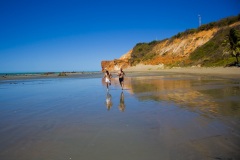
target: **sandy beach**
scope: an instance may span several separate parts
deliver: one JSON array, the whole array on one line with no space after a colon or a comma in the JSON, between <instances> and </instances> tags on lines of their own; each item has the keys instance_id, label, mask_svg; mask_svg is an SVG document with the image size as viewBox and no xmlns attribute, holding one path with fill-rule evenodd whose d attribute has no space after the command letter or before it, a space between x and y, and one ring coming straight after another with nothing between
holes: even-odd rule
<instances>
[{"instance_id":1,"label":"sandy beach","mask_svg":"<svg viewBox=\"0 0 240 160\"><path fill-rule=\"evenodd\" d=\"M221 77L227 76L227 78L240 78L240 67L208 67L210 68L204 67L192 67L164 68L160 65L137 65L123 70L128 74L135 73L150 74L160 75L162 73L174 73L191 74L212 75L219 76L223 76ZM59 76L59 73L45 74L32 74L12 75L8 75L8 74L0 76L0 80L6 80L25 79L33 79L60 78L78 78L86 75L90 77L93 75L96 76L96 74L94 74L87 72L78 72L72 73L68 72L70 73L66 73L66 76ZM102 76L100 71L98 72L98 77ZM115 74L118 72L116 71L111 72Z\"/></svg>"},{"instance_id":2,"label":"sandy beach","mask_svg":"<svg viewBox=\"0 0 240 160\"><path fill-rule=\"evenodd\" d=\"M200 74L217 75L226 75L240 78L240 67L196 67L179 67L169 68L165 68L161 65L139 65L135 66L125 69L125 71L130 72L167 72L176 73L195 74Z\"/></svg>"},{"instance_id":3,"label":"sandy beach","mask_svg":"<svg viewBox=\"0 0 240 160\"><path fill-rule=\"evenodd\" d=\"M124 159L139 160L157 160L161 159L168 160L193 160L231 159L236 160L240 158L239 150L240 134L240 81L236 74L209 72L209 76L202 73L196 75L192 67L188 72L182 72L188 68L154 71L147 68L143 70L126 70L124 91L120 86L115 72L108 92L106 88L102 73L87 74L75 73L60 77L56 74L48 76L44 75L22 75L23 77L14 76L7 80L1 80L0 87L0 159L9 160L15 159L22 160L30 159L59 160L73 159L102 160L120 160ZM232 69L239 72L238 67Z\"/></svg>"}]
</instances>

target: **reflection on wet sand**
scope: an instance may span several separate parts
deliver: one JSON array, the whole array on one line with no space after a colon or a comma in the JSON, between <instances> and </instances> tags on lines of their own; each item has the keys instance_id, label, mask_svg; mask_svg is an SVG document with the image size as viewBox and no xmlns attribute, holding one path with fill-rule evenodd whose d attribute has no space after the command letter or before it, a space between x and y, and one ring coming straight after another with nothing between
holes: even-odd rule
<instances>
[{"instance_id":1,"label":"reflection on wet sand","mask_svg":"<svg viewBox=\"0 0 240 160\"><path fill-rule=\"evenodd\" d=\"M120 99L119 107L118 107L120 111L124 112L125 110L125 106L126 108L124 100L124 94L125 93L121 92Z\"/></svg>"},{"instance_id":2,"label":"reflection on wet sand","mask_svg":"<svg viewBox=\"0 0 240 160\"><path fill-rule=\"evenodd\" d=\"M167 75L163 76L153 76L131 77L125 77L125 85L126 91L135 96L141 101L166 101L172 103L172 102L176 103L179 107L183 107L193 111L199 111L203 113L212 115L219 114L229 116L235 116L240 117L240 82L236 80L226 79L222 78L206 77L202 76L180 75ZM117 78L112 78L112 88L115 87L120 88L120 86Z\"/></svg>"},{"instance_id":3,"label":"reflection on wet sand","mask_svg":"<svg viewBox=\"0 0 240 160\"><path fill-rule=\"evenodd\" d=\"M125 79L125 85L129 92L135 95L138 99L142 101L147 100L162 101L173 102L181 107L185 107L190 110L199 111L209 114L221 114L231 116L235 115L236 116L240 116L240 87L239 82L232 82L231 80L221 79L213 79L205 77L189 76L155 76L153 77L134 77Z\"/></svg>"},{"instance_id":4,"label":"reflection on wet sand","mask_svg":"<svg viewBox=\"0 0 240 160\"><path fill-rule=\"evenodd\" d=\"M105 106L106 104L107 110L110 110L113 104L112 101L112 97L110 93L108 92L107 91Z\"/></svg>"},{"instance_id":5,"label":"reflection on wet sand","mask_svg":"<svg viewBox=\"0 0 240 160\"><path fill-rule=\"evenodd\" d=\"M125 77L125 89L122 91L117 78L113 80L108 93L106 87L99 85L99 79L56 79L42 83L42 80L30 81L23 84L3 84L0 88L0 160L50 159L54 160L65 159L81 159L85 160L98 159L110 160L123 159L140 160L157 160L161 159L165 160L208 159L240 159L240 126L239 110L240 102L240 82L227 79L219 79L207 77L180 75L164 75L166 76ZM106 111L105 105L110 111ZM213 108L215 112L209 110Z\"/></svg>"},{"instance_id":6,"label":"reflection on wet sand","mask_svg":"<svg viewBox=\"0 0 240 160\"><path fill-rule=\"evenodd\" d=\"M109 91L108 93L107 91L105 105L108 111L109 110L112 108L113 104L112 100L112 96ZM121 92L120 97L119 106L118 104L118 109L122 112L124 112L126 107L124 100L124 92Z\"/></svg>"}]
</instances>

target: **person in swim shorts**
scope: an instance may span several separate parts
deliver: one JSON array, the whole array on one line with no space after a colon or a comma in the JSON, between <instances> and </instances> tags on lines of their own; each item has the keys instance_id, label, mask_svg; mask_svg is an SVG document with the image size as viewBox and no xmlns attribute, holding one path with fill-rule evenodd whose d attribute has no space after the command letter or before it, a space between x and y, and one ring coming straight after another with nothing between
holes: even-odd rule
<instances>
[{"instance_id":1,"label":"person in swim shorts","mask_svg":"<svg viewBox=\"0 0 240 160\"><path fill-rule=\"evenodd\" d=\"M122 88L123 91L124 83L124 78L125 74L122 69L121 67L120 70L118 73L119 78L119 82Z\"/></svg>"},{"instance_id":2,"label":"person in swim shorts","mask_svg":"<svg viewBox=\"0 0 240 160\"><path fill-rule=\"evenodd\" d=\"M120 101L119 106L118 106L120 111L124 112L126 105L125 107L124 98L124 94L122 90L120 97Z\"/></svg>"}]
</instances>

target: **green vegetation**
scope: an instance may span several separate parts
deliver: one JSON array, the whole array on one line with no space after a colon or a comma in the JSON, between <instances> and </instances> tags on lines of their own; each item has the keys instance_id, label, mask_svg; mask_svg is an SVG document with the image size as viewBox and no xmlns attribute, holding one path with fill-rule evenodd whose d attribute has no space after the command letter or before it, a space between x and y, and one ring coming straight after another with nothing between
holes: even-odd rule
<instances>
[{"instance_id":1,"label":"green vegetation","mask_svg":"<svg viewBox=\"0 0 240 160\"><path fill-rule=\"evenodd\" d=\"M146 64L153 61L158 55L154 49L156 45L167 40L169 44L176 38L183 38L188 35L196 33L202 31L211 29L215 27L222 28L214 35L215 36L202 46L193 51L190 55L189 59L186 59L180 62L173 62L170 66L174 67L175 66L182 66L180 67L186 66L199 65L207 67L218 66L228 66L232 64L239 64L238 58L240 55L240 25L233 27L228 26L234 23L240 21L240 13L239 15L226 18L220 20L216 22L212 22L208 24L205 24L196 29L188 29L184 32L181 32L174 36L169 39L165 39L161 41L154 41L147 43L138 43L133 49L130 60L130 65L134 66L140 63Z\"/></svg>"},{"instance_id":2,"label":"green vegetation","mask_svg":"<svg viewBox=\"0 0 240 160\"><path fill-rule=\"evenodd\" d=\"M234 60L232 56L229 52L229 36L230 30L234 29L235 30L240 30L240 26L238 26L231 29L232 28L225 28L221 30L218 31L214 37L202 46L198 48L194 51L191 54L189 58L193 62L189 64L191 65L195 65L200 64L203 66L209 67L214 66L226 66L233 62Z\"/></svg>"},{"instance_id":3,"label":"green vegetation","mask_svg":"<svg viewBox=\"0 0 240 160\"><path fill-rule=\"evenodd\" d=\"M166 40L167 39L160 41L153 41L149 43L140 43L136 44L136 45L133 49L130 60L131 65L133 65L133 66L141 62L142 62L153 59L153 58L157 56L157 52L156 54L153 50L153 47L159 43L161 43L161 42Z\"/></svg>"},{"instance_id":4,"label":"green vegetation","mask_svg":"<svg viewBox=\"0 0 240 160\"><path fill-rule=\"evenodd\" d=\"M232 54L232 57L233 55L236 59L237 64L239 64L238 56L240 55L240 30L234 29L236 28L232 28L230 31L229 36L230 50Z\"/></svg>"},{"instance_id":5,"label":"green vegetation","mask_svg":"<svg viewBox=\"0 0 240 160\"><path fill-rule=\"evenodd\" d=\"M215 27L222 27L230 25L236 22L240 21L240 14L237 16L235 16L224 18L216 22L213 22L206 24L201 25L199 28L195 29L188 29L184 32L181 32L176 35L172 37L172 39L176 38L180 38L186 36L190 34L196 33L202 31L211 29Z\"/></svg>"}]
</instances>

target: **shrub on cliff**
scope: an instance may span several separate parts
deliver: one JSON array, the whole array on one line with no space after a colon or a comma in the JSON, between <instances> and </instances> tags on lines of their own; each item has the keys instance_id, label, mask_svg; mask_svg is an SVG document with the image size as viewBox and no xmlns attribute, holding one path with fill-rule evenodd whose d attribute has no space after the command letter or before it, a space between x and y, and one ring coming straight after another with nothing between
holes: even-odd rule
<instances>
[{"instance_id":1,"label":"shrub on cliff","mask_svg":"<svg viewBox=\"0 0 240 160\"><path fill-rule=\"evenodd\" d=\"M200 26L196 29L187 29L187 30L183 32L179 32L178 34L173 36L172 39L176 38L180 38L186 36L190 34L196 33L204 30L208 30L213 28L216 27L222 27L230 25L236 22L240 21L240 14L236 16L232 16L230 17L224 18L216 22L211 22L207 24L204 24Z\"/></svg>"},{"instance_id":2,"label":"shrub on cliff","mask_svg":"<svg viewBox=\"0 0 240 160\"><path fill-rule=\"evenodd\" d=\"M140 43L136 44L136 45L133 49L130 60L131 65L135 65L143 61L151 59L156 56L156 53L152 52L151 52L154 46L160 42L158 41L153 41L149 43Z\"/></svg>"},{"instance_id":3,"label":"shrub on cliff","mask_svg":"<svg viewBox=\"0 0 240 160\"><path fill-rule=\"evenodd\" d=\"M240 30L240 26L235 26L237 27L229 28L225 28L218 31L213 38L206 43L202 46L198 48L190 54L190 57L189 57L192 62L191 61L190 65L195 65L202 64L202 66L208 66L206 67L215 66L225 66L233 62L232 54L230 54L235 52L230 52L230 34L231 30Z\"/></svg>"},{"instance_id":4,"label":"shrub on cliff","mask_svg":"<svg viewBox=\"0 0 240 160\"><path fill-rule=\"evenodd\" d=\"M236 58L236 62L238 66L239 65L239 61L238 58L240 55L240 29L238 30L234 28L232 28L229 33L229 37L230 49L231 55Z\"/></svg>"}]
</instances>

